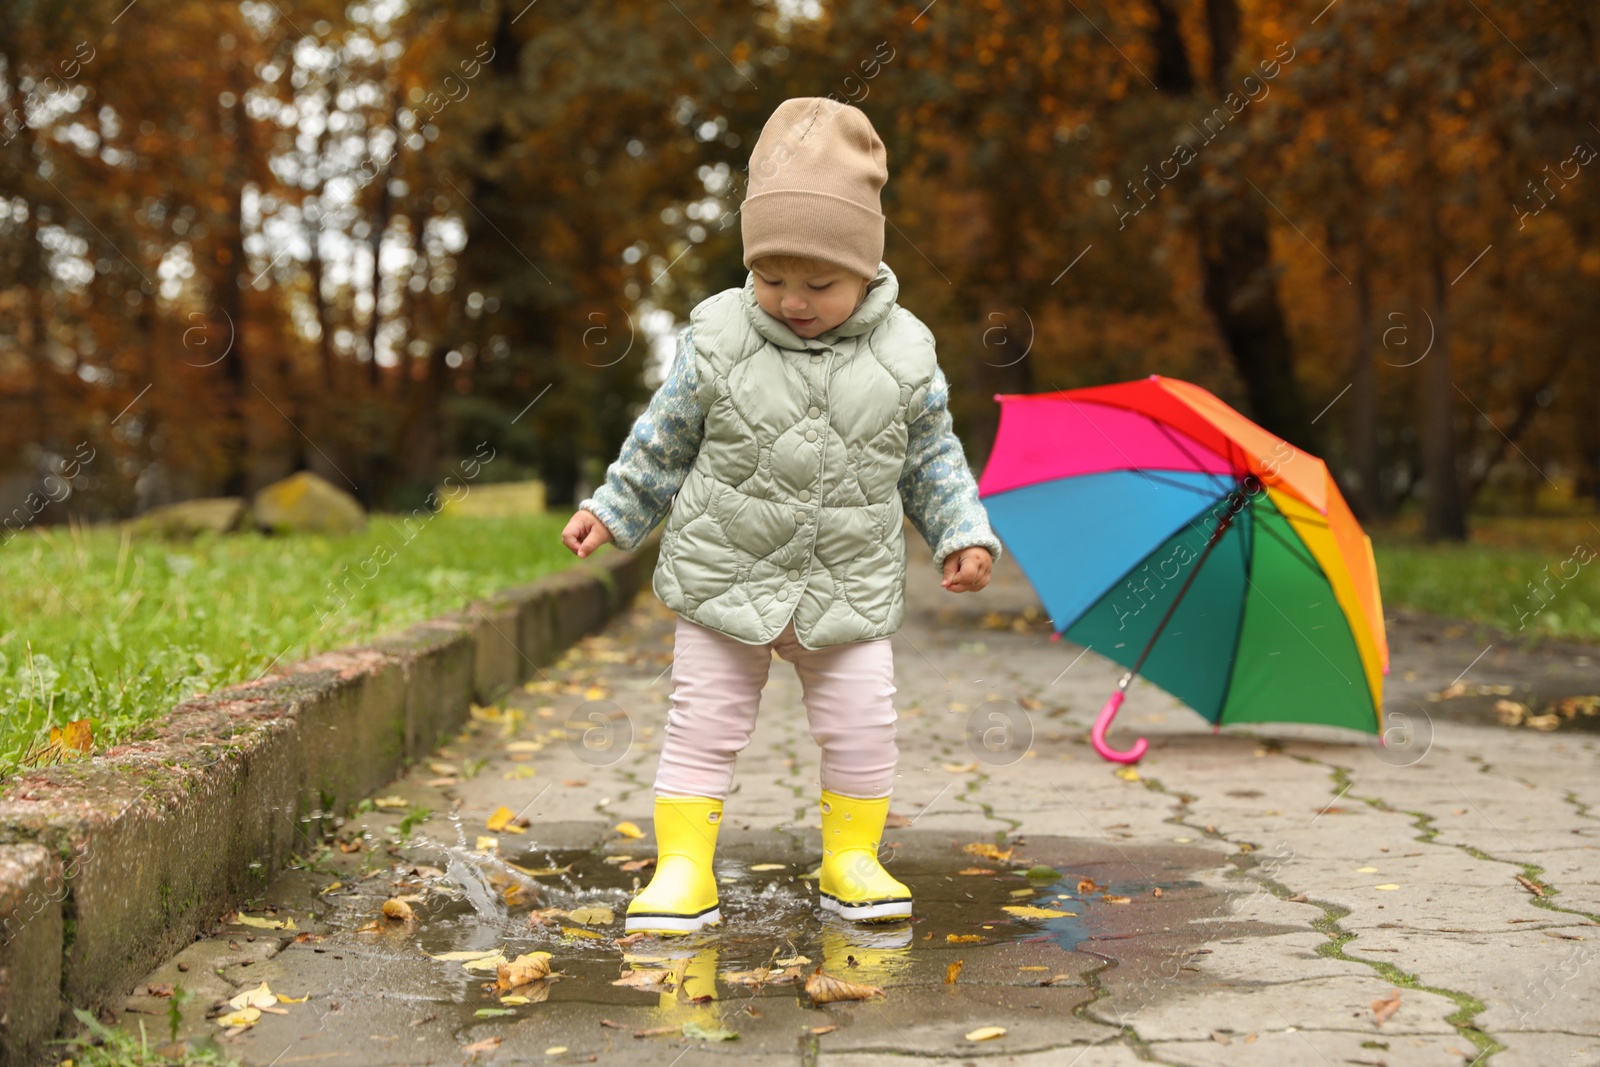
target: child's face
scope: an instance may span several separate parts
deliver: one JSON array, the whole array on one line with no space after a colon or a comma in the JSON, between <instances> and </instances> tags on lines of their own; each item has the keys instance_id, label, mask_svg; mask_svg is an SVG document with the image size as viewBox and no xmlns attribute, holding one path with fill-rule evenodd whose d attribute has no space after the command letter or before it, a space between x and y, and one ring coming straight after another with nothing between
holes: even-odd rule
<instances>
[{"instance_id":1,"label":"child's face","mask_svg":"<svg viewBox=\"0 0 1600 1067\"><path fill-rule=\"evenodd\" d=\"M763 311L785 323L799 338L813 338L843 323L858 307L870 280L844 268L823 264L812 270L778 269L765 260L759 259L752 263L756 300Z\"/></svg>"}]
</instances>

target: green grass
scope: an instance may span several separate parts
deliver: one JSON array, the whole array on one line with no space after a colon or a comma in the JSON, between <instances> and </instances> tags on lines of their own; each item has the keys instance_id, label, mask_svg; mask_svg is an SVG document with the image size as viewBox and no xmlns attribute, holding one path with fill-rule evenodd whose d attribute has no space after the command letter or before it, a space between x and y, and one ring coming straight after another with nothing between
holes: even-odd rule
<instances>
[{"instance_id":1,"label":"green grass","mask_svg":"<svg viewBox=\"0 0 1600 1067\"><path fill-rule=\"evenodd\" d=\"M1409 529L1371 530L1385 606L1405 607L1435 615L1484 622L1521 636L1600 639L1600 518L1497 518L1484 517L1473 520L1473 542L1462 545L1426 545Z\"/></svg>"},{"instance_id":2,"label":"green grass","mask_svg":"<svg viewBox=\"0 0 1600 1067\"><path fill-rule=\"evenodd\" d=\"M424 514L420 517L375 515L364 533L344 536L234 534L179 543L137 538L114 526L29 530L0 549L0 708L0 777L14 774L25 751L51 727L84 718L92 720L96 750L137 736L140 728L188 696L258 677L268 667L365 640L465 606L465 601L525 583L577 562L559 541L566 516L472 517Z\"/></svg>"},{"instance_id":3,"label":"green grass","mask_svg":"<svg viewBox=\"0 0 1600 1067\"><path fill-rule=\"evenodd\" d=\"M66 1048L73 1067L239 1067L239 1062L214 1047L185 1050L178 1054L167 1054L158 1043L165 1039L150 1032L140 1019L138 1037L125 1030L109 1028L87 1011L74 1008L74 1013L85 1031L82 1036L60 1043Z\"/></svg>"}]
</instances>

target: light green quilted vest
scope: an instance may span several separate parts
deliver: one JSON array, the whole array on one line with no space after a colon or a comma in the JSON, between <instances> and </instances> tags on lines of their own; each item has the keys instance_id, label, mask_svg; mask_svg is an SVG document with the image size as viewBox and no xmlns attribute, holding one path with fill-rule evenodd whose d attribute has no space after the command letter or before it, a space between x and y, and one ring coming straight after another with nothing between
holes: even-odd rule
<instances>
[{"instance_id":1,"label":"light green quilted vest","mask_svg":"<svg viewBox=\"0 0 1600 1067\"><path fill-rule=\"evenodd\" d=\"M904 621L905 543L899 482L907 453L907 411L918 410L937 367L933 337L919 319L896 304L899 283L882 262L862 304L846 322L812 339L804 339L756 305L752 272L743 289L728 289L700 303L691 314L700 404L706 415L704 441L665 522L652 588L664 603L684 617L749 644L766 643L778 636L793 617L797 637L804 647L818 648L888 636Z\"/></svg>"}]
</instances>

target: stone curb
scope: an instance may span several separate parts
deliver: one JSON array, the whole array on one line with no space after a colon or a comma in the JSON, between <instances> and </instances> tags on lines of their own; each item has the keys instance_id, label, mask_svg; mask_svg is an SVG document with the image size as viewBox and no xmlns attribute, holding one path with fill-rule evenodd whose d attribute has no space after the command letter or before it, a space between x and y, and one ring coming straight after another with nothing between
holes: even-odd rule
<instances>
[{"instance_id":1,"label":"stone curb","mask_svg":"<svg viewBox=\"0 0 1600 1067\"><path fill-rule=\"evenodd\" d=\"M489 704L621 612L650 581L659 549L659 531L633 552L617 551L367 644L321 654L263 678L185 701L156 723L155 737L114 747L88 760L27 772L0 791L0 1065L41 1063L50 1038L74 1025L71 1008L117 1005L140 978L266 883L298 846L320 840L324 823L389 782L409 763L425 756L467 719L470 703Z\"/></svg>"}]
</instances>

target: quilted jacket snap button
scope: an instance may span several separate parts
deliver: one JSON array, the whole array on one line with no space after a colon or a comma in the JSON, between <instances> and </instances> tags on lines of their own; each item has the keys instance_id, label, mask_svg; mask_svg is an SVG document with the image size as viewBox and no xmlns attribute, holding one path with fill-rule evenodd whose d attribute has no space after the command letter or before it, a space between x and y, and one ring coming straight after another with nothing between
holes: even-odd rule
<instances>
[{"instance_id":1,"label":"quilted jacket snap button","mask_svg":"<svg viewBox=\"0 0 1600 1067\"><path fill-rule=\"evenodd\" d=\"M798 498L803 502L808 502L811 497L809 490L803 489L798 492Z\"/></svg>"},{"instance_id":2,"label":"quilted jacket snap button","mask_svg":"<svg viewBox=\"0 0 1600 1067\"><path fill-rule=\"evenodd\" d=\"M817 406L813 405L808 410L809 417L816 418L821 414L820 410Z\"/></svg>"},{"instance_id":3,"label":"quilted jacket snap button","mask_svg":"<svg viewBox=\"0 0 1600 1067\"><path fill-rule=\"evenodd\" d=\"M815 430L808 430L805 435L805 439L809 442L815 442L818 436Z\"/></svg>"},{"instance_id":4,"label":"quilted jacket snap button","mask_svg":"<svg viewBox=\"0 0 1600 1067\"><path fill-rule=\"evenodd\" d=\"M796 569L790 569L787 573L788 579L792 581L798 579L801 573Z\"/></svg>"}]
</instances>

